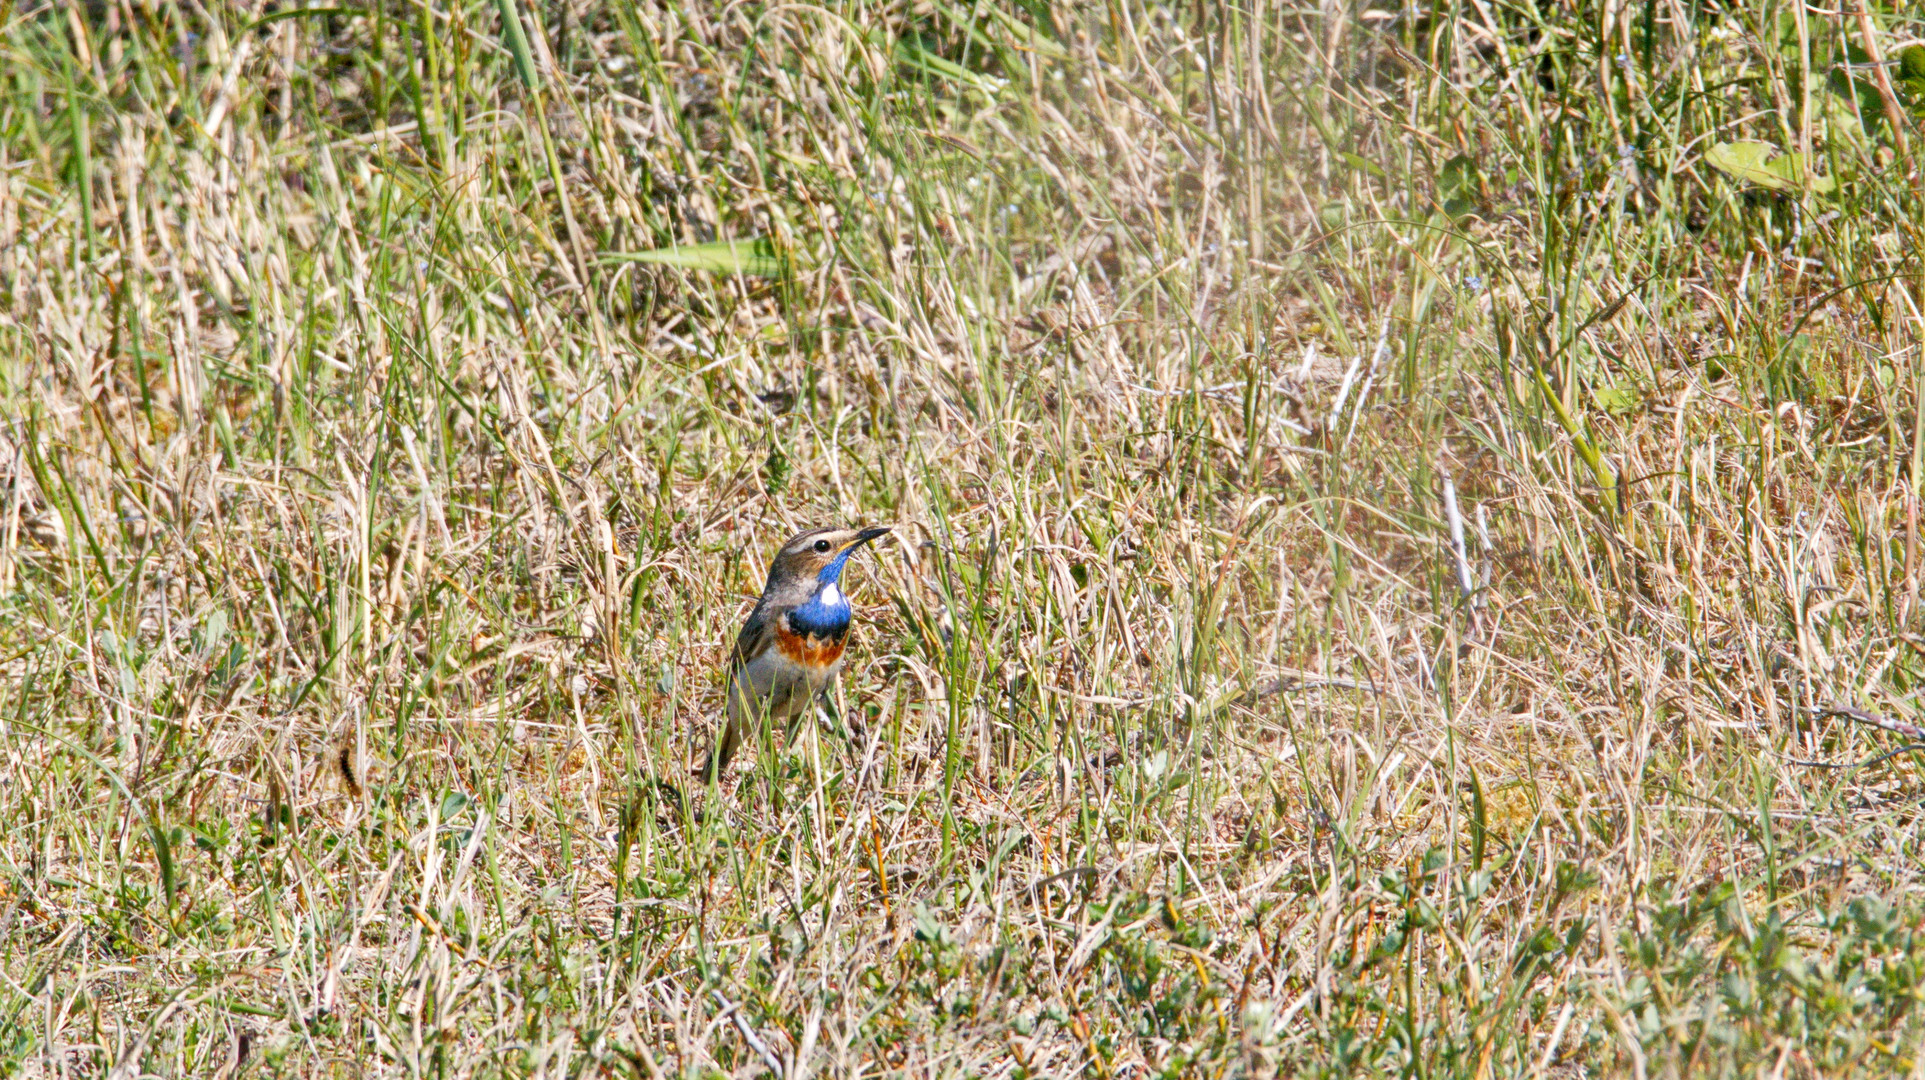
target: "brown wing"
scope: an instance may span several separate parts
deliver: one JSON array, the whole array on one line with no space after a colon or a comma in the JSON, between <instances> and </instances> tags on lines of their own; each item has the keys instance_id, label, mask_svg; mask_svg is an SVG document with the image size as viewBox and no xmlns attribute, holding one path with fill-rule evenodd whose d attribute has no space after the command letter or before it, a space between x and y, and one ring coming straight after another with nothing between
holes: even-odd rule
<instances>
[{"instance_id":1,"label":"brown wing","mask_svg":"<svg viewBox=\"0 0 1925 1080\"><path fill-rule=\"evenodd\" d=\"M725 717L722 730L715 746L702 764L694 772L698 778L716 778L727 765L737 746L746 736L746 715L737 708L737 692L735 680L748 663L767 649L775 647L775 620L768 616L768 605L759 602L739 632L725 682L725 693L728 697L724 709Z\"/></svg>"},{"instance_id":2,"label":"brown wing","mask_svg":"<svg viewBox=\"0 0 1925 1080\"><path fill-rule=\"evenodd\" d=\"M774 644L775 620L768 617L767 604L758 603L741 628L730 662L731 675Z\"/></svg>"}]
</instances>

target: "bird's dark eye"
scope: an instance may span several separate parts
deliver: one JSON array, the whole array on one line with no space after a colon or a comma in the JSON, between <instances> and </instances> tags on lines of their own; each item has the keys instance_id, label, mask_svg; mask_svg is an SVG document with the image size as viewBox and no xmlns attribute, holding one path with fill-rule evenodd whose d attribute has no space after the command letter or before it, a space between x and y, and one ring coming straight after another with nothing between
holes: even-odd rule
<instances>
[{"instance_id":1,"label":"bird's dark eye","mask_svg":"<svg viewBox=\"0 0 1925 1080\"><path fill-rule=\"evenodd\" d=\"M831 543L825 539L821 539L814 543L813 548L816 552L826 553L831 550Z\"/></svg>"}]
</instances>

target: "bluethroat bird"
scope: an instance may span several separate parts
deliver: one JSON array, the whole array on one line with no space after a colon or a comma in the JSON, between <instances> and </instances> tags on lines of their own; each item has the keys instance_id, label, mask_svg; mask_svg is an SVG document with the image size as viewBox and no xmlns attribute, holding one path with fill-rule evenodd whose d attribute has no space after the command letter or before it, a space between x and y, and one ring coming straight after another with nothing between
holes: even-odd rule
<instances>
[{"instance_id":1,"label":"bluethroat bird","mask_svg":"<svg viewBox=\"0 0 1925 1080\"><path fill-rule=\"evenodd\" d=\"M729 669L725 727L717 744L697 774L700 778L718 777L739 745L766 720L786 721L806 712L839 671L853 611L838 581L848 560L861 546L892 531L887 527L848 529L828 527L803 531L785 543L772 561L761 597L740 631Z\"/></svg>"}]
</instances>

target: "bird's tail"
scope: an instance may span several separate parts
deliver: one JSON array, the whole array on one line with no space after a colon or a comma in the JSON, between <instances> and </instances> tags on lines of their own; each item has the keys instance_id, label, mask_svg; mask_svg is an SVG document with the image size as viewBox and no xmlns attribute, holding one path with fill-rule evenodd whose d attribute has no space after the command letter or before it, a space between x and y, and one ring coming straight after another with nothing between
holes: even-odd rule
<instances>
[{"instance_id":1,"label":"bird's tail","mask_svg":"<svg viewBox=\"0 0 1925 1080\"><path fill-rule=\"evenodd\" d=\"M694 777L703 782L716 781L720 779L742 738L743 710L736 707L735 695L731 686L731 695L725 714L725 722L715 745L702 763L694 771Z\"/></svg>"}]
</instances>

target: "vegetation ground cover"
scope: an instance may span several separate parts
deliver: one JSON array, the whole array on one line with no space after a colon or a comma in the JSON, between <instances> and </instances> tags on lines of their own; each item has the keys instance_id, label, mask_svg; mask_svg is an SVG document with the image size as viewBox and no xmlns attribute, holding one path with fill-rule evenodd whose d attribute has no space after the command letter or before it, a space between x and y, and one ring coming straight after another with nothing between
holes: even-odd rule
<instances>
[{"instance_id":1,"label":"vegetation ground cover","mask_svg":"<svg viewBox=\"0 0 1925 1080\"><path fill-rule=\"evenodd\" d=\"M960 1L697 4L419 0L324 6L63 1L0 4L0 1072L27 1076L1381 1075L1385 1076L1893 1076L1923 1069L1919 777L1921 389L1921 25L1905 5L1457 0L1426 5ZM835 705L705 787L687 776L715 729L722 664L774 546L803 524L894 524L848 576L859 628Z\"/></svg>"}]
</instances>

